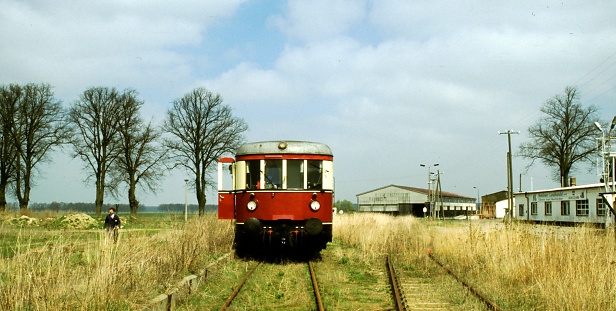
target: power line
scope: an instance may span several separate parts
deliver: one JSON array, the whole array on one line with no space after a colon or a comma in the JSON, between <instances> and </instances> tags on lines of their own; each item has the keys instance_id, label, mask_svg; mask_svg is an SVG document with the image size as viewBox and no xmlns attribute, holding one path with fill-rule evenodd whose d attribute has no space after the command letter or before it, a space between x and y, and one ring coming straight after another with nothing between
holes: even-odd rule
<instances>
[{"instance_id":1,"label":"power line","mask_svg":"<svg viewBox=\"0 0 616 311\"><path fill-rule=\"evenodd\" d=\"M580 87L585 85L596 78L599 74L603 73L608 68L612 67L616 62L613 63L605 69L584 83L580 84L581 81L583 80L593 72L607 62L613 57L616 55L616 52L612 54L606 59L591 70L587 73L584 76L574 83L574 85L579 85L581 86Z\"/></svg>"}]
</instances>

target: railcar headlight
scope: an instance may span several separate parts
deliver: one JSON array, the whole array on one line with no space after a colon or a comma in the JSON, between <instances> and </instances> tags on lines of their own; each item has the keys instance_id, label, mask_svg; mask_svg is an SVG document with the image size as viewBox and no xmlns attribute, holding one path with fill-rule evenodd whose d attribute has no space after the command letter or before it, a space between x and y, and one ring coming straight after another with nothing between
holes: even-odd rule
<instances>
[{"instance_id":1,"label":"railcar headlight","mask_svg":"<svg viewBox=\"0 0 616 311\"><path fill-rule=\"evenodd\" d=\"M313 211L317 211L319 210L321 206L319 202L315 200L312 200L310 203L310 209Z\"/></svg>"},{"instance_id":2,"label":"railcar headlight","mask_svg":"<svg viewBox=\"0 0 616 311\"><path fill-rule=\"evenodd\" d=\"M252 200L247 203L247 209L250 211L254 211L257 207L257 202Z\"/></svg>"}]
</instances>

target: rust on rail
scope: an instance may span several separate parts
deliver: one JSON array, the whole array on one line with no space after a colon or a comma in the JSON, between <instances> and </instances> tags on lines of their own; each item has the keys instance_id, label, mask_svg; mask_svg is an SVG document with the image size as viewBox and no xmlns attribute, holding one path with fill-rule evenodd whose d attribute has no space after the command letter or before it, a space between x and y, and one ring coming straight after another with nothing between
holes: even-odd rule
<instances>
[{"instance_id":1,"label":"rust on rail","mask_svg":"<svg viewBox=\"0 0 616 311\"><path fill-rule=\"evenodd\" d=\"M398 284L394 268L392 264L389 256L387 256L386 259L386 263L388 271L389 277L390 282L395 305L395 310L402 311L406 310L405 306L403 302L402 298Z\"/></svg>"},{"instance_id":2,"label":"rust on rail","mask_svg":"<svg viewBox=\"0 0 616 311\"><path fill-rule=\"evenodd\" d=\"M247 281L250 277L254 271L260 264L260 262L257 262L246 275L239 285L238 285L232 293L227 299L224 303L219 310L220 311L226 310L230 305L233 300L237 295L243 286Z\"/></svg>"},{"instance_id":3,"label":"rust on rail","mask_svg":"<svg viewBox=\"0 0 616 311\"><path fill-rule=\"evenodd\" d=\"M499 307L496 303L492 302L488 297L483 294L469 283L464 280L454 273L453 271L443 264L433 256L433 252L430 250L428 250L428 256L440 266L444 269L453 277L460 282L466 287L477 297L486 304L489 309L496 311L503 311L503 309Z\"/></svg>"},{"instance_id":4,"label":"rust on rail","mask_svg":"<svg viewBox=\"0 0 616 311\"><path fill-rule=\"evenodd\" d=\"M308 264L310 275L312 282L317 308L318 311L323 311L325 310L321 297L320 292L316 278L316 277L313 266L311 261L308 261Z\"/></svg>"}]
</instances>

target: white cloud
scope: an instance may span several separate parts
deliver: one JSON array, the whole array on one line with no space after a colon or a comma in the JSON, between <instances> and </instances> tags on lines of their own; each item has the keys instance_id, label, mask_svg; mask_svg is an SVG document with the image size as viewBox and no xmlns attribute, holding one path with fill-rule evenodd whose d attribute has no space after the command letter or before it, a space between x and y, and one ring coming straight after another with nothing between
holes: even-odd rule
<instances>
[{"instance_id":1,"label":"white cloud","mask_svg":"<svg viewBox=\"0 0 616 311\"><path fill-rule=\"evenodd\" d=\"M300 0L292 0L288 2L286 15L273 17L270 22L275 25L282 31L292 37L307 41L320 41L346 34L348 30L362 21L366 16L366 1L330 0L304 1Z\"/></svg>"},{"instance_id":2,"label":"white cloud","mask_svg":"<svg viewBox=\"0 0 616 311\"><path fill-rule=\"evenodd\" d=\"M75 3L25 2L0 0L0 40L13 44L0 50L0 83L42 81L49 82L70 100L91 84L136 88L145 97L149 112L160 117L171 101L196 86L204 86L221 95L250 126L249 140L289 138L322 141L330 144L336 154L337 181L354 180L338 186L340 198L352 199L354 194L371 188L372 182L361 182L376 177L391 184L390 176L426 174L418 168L418 162L441 161L447 184L466 186L471 178L485 192L503 189L499 171L504 165L505 138L496 134L497 130L524 130L539 117L538 109L543 102L573 83L581 86L582 102L593 96L608 115L616 114L614 81L616 41L616 22L610 16L616 5L608 1L595 4L527 1L512 3L384 0L374 1L290 1L280 12L272 10L262 29L254 33L282 32L287 38L268 53L270 59L261 62L252 55L249 60L236 42L220 49L200 49L216 42L202 42L214 23L219 27L231 22L242 1L197 1L178 4L161 1ZM203 74L218 56L235 63L220 74ZM400 183L419 186L410 178L400 178ZM527 138L524 133L514 138L514 146ZM222 51L220 55L207 54L206 50ZM605 64L589 72L606 59ZM255 50L269 48L255 45Z\"/></svg>"}]
</instances>

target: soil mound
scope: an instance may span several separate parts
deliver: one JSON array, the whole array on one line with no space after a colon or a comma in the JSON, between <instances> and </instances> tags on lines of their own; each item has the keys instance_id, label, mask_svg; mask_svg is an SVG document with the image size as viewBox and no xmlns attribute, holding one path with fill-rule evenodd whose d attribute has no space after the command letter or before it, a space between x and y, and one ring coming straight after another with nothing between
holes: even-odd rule
<instances>
[{"instance_id":1,"label":"soil mound","mask_svg":"<svg viewBox=\"0 0 616 311\"><path fill-rule=\"evenodd\" d=\"M95 219L88 215L83 213L76 214L72 214L64 215L59 218L54 222L57 227L68 229L93 229L100 228L100 224Z\"/></svg>"},{"instance_id":2,"label":"soil mound","mask_svg":"<svg viewBox=\"0 0 616 311\"><path fill-rule=\"evenodd\" d=\"M31 217L25 216L27 215L22 215L22 216L6 220L5 223L14 226L39 226L40 222L37 218Z\"/></svg>"}]
</instances>

